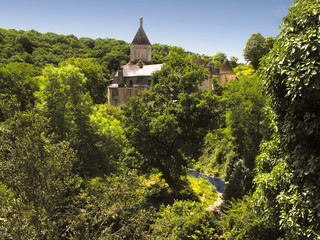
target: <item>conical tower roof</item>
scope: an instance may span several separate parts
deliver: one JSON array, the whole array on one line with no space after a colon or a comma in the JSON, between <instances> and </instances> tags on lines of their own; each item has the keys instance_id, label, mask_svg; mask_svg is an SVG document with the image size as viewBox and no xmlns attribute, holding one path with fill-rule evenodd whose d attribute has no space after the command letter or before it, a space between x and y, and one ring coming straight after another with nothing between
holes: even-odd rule
<instances>
[{"instance_id":1,"label":"conical tower roof","mask_svg":"<svg viewBox=\"0 0 320 240\"><path fill-rule=\"evenodd\" d=\"M220 74L234 74L234 73L231 66L229 61L227 60L229 59L225 59L222 65L221 66L220 70Z\"/></svg>"},{"instance_id":2,"label":"conical tower roof","mask_svg":"<svg viewBox=\"0 0 320 240\"><path fill-rule=\"evenodd\" d=\"M140 26L131 44L142 45L151 45L151 44L143 28L143 19L144 18L140 17Z\"/></svg>"}]
</instances>

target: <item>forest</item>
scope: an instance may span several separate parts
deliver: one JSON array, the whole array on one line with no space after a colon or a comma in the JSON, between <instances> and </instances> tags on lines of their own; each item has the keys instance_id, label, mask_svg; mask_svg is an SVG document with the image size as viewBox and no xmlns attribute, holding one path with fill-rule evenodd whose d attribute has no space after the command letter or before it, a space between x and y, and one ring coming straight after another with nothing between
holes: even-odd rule
<instances>
[{"instance_id":1,"label":"forest","mask_svg":"<svg viewBox=\"0 0 320 240\"><path fill-rule=\"evenodd\" d=\"M118 108L107 105L107 88L112 75L121 66L129 62L130 44L120 40L80 38L52 33L40 33L34 30L26 31L0 28L0 239L16 239L183 239L320 239L320 190L318 182L320 175L320 0L296 0L283 20L278 37L264 37L259 33L253 33L247 41L243 53L248 64L238 64L235 56L229 59L238 80L220 85L213 76L213 89L202 91L198 87L209 76L206 64L212 61L218 68L226 57L221 51L213 56L200 55L205 66L196 65L198 55L175 46L152 44L152 63L165 63L162 69L152 75L150 89L143 92L141 97L132 97L128 104ZM191 170L202 174L213 175L226 181L223 194L207 179L190 174Z\"/></svg>"}]
</instances>

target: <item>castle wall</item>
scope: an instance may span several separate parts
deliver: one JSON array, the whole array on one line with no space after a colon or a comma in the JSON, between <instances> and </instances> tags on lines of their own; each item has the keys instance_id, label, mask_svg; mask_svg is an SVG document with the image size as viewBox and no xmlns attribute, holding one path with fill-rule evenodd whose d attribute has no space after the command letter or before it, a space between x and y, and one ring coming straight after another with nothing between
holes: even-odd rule
<instances>
[{"instance_id":1,"label":"castle wall","mask_svg":"<svg viewBox=\"0 0 320 240\"><path fill-rule=\"evenodd\" d=\"M236 74L220 74L218 78L216 79L218 79L218 83L222 84L223 83L228 83L232 81L236 80L237 77Z\"/></svg>"},{"instance_id":2,"label":"castle wall","mask_svg":"<svg viewBox=\"0 0 320 240\"><path fill-rule=\"evenodd\" d=\"M208 90L212 89L212 82L211 78L207 78L209 79L204 80L200 86L199 87L200 90Z\"/></svg>"},{"instance_id":3,"label":"castle wall","mask_svg":"<svg viewBox=\"0 0 320 240\"><path fill-rule=\"evenodd\" d=\"M121 87L117 88L108 88L108 104L114 106L120 106L128 103L128 102L133 96L137 96L140 97L142 92L143 91L149 89L146 87Z\"/></svg>"}]
</instances>

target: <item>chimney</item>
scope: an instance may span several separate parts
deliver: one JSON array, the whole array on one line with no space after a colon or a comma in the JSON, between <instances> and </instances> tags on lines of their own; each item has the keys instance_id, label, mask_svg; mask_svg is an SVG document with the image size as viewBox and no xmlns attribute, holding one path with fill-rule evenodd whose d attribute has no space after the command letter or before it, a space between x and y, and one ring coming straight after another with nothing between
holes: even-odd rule
<instances>
[{"instance_id":1,"label":"chimney","mask_svg":"<svg viewBox=\"0 0 320 240\"><path fill-rule=\"evenodd\" d=\"M143 25L143 17L141 15L140 20L140 26L142 29Z\"/></svg>"},{"instance_id":2,"label":"chimney","mask_svg":"<svg viewBox=\"0 0 320 240\"><path fill-rule=\"evenodd\" d=\"M119 68L118 69L118 87L124 87L124 81L123 72L123 68L121 67Z\"/></svg>"}]
</instances>

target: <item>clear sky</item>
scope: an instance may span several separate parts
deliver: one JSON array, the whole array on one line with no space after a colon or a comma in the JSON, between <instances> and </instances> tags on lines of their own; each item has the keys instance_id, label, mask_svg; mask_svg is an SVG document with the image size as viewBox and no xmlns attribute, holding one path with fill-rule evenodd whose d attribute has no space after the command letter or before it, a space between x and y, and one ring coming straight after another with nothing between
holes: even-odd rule
<instances>
[{"instance_id":1,"label":"clear sky","mask_svg":"<svg viewBox=\"0 0 320 240\"><path fill-rule=\"evenodd\" d=\"M119 1L113 0L0 0L0 28L23 30L29 30L33 29L42 33L51 32L64 35L73 34L78 37L103 38L113 38L131 43L139 26L139 19L142 15L144 19L144 29L151 43L159 43L182 47L186 50L201 54L212 56L219 52L224 52L228 57L233 56L240 58L240 62L244 62L242 52L246 41L253 33L260 32L264 37L271 36L277 36L279 32L278 28L288 12L288 8L293 4L294 0L172 0L123 0Z\"/></svg>"}]
</instances>

